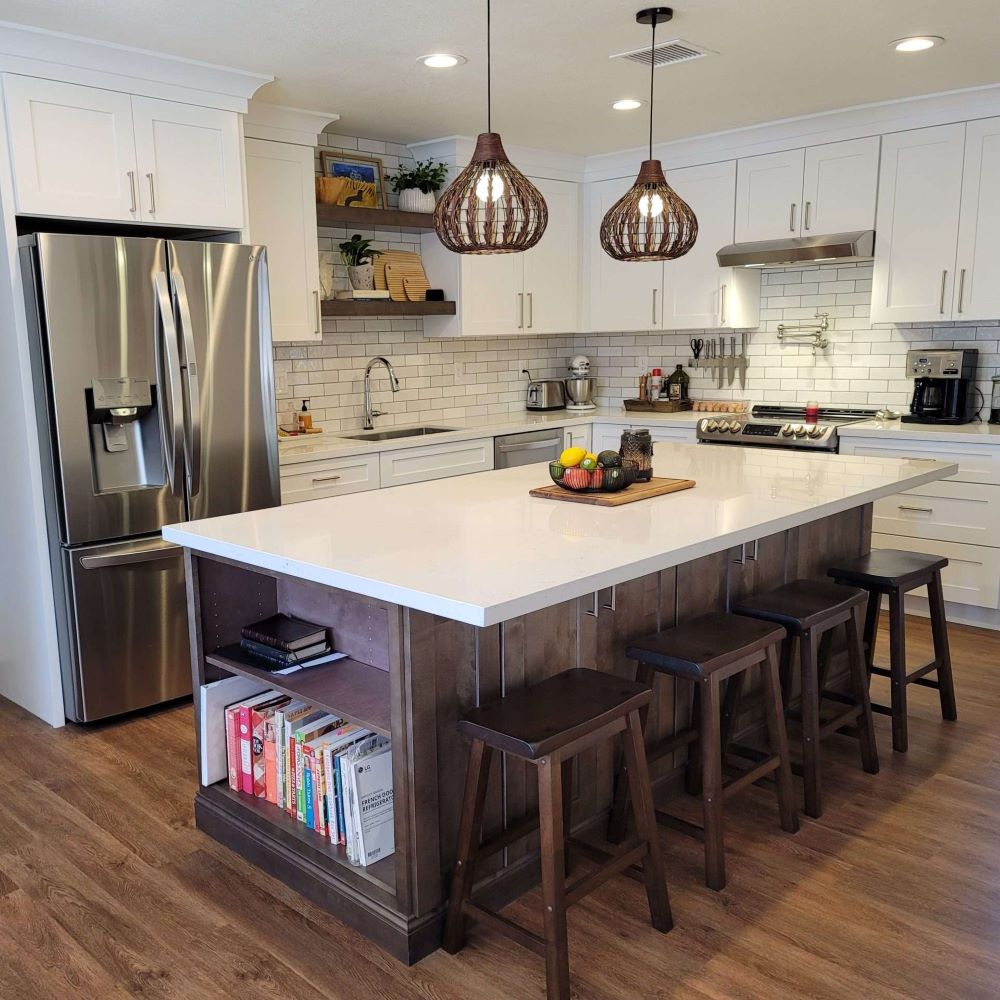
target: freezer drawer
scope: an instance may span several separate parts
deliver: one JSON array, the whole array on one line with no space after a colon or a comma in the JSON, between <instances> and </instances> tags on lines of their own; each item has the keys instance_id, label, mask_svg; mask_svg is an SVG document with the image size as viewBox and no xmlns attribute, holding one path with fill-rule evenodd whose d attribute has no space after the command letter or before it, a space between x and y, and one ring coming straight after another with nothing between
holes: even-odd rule
<instances>
[{"instance_id":1,"label":"freezer drawer","mask_svg":"<svg viewBox=\"0 0 1000 1000\"><path fill-rule=\"evenodd\" d=\"M77 721L90 721L120 714L192 693L183 556L183 550L156 537L144 540L64 550L72 657L72 675L65 684L67 715Z\"/></svg>"}]
</instances>

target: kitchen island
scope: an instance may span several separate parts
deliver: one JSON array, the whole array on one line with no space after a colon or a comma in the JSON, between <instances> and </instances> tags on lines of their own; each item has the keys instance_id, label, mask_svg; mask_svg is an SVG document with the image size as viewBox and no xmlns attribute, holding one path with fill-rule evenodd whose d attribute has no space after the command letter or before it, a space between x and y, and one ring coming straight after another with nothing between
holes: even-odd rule
<instances>
[{"instance_id":1,"label":"kitchen island","mask_svg":"<svg viewBox=\"0 0 1000 1000\"><path fill-rule=\"evenodd\" d=\"M696 488L613 509L529 497L528 490L547 482L545 465L490 472L165 527L164 537L186 548L195 704L204 686L232 674L305 700L392 738L396 853L364 869L349 864L343 851L265 801L233 791L204 767L204 748L222 722L199 711L197 725L203 763L195 810L198 827L331 911L404 961L414 961L438 946L468 750L455 731L456 719L469 708L573 666L630 674L634 667L623 654L628 639L728 606L732 598L803 576L823 575L829 563L868 551L873 501L952 474L957 467L943 462L705 446L658 444L654 474L696 480ZM285 676L271 675L248 660L217 652L239 640L241 626L281 610L327 626L348 659ZM572 819L577 835L600 837L611 798L614 761L611 747L586 751L576 769ZM513 829L534 810L531 785L522 762L507 760L490 786L486 836ZM533 838L511 842L484 876L480 890L494 906L536 879ZM688 691L661 682L647 723L650 741L687 724ZM667 757L657 762L653 777L661 795L675 785L683 762ZM751 739L758 722L750 697L736 730Z\"/></svg>"}]
</instances>

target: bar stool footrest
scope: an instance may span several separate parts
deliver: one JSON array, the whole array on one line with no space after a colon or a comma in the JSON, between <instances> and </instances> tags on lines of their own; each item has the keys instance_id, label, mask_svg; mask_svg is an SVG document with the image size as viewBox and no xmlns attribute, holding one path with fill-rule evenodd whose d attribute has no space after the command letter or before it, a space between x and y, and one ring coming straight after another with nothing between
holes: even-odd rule
<instances>
[{"instance_id":1,"label":"bar stool footrest","mask_svg":"<svg viewBox=\"0 0 1000 1000\"><path fill-rule=\"evenodd\" d=\"M575 904L610 878L628 870L642 860L647 855L647 848L644 841L614 852L608 852L611 856L596 869L580 877L577 881L566 887L565 894L566 907Z\"/></svg>"},{"instance_id":2,"label":"bar stool footrest","mask_svg":"<svg viewBox=\"0 0 1000 1000\"><path fill-rule=\"evenodd\" d=\"M745 771L738 776L729 780L723 784L722 791L723 800L740 791L744 788L777 770L781 763L780 758L776 755L770 755L759 764Z\"/></svg>"},{"instance_id":3,"label":"bar stool footrest","mask_svg":"<svg viewBox=\"0 0 1000 1000\"><path fill-rule=\"evenodd\" d=\"M508 937L543 958L547 952L544 938L495 911L468 900L463 905L464 914L481 924Z\"/></svg>"},{"instance_id":4,"label":"bar stool footrest","mask_svg":"<svg viewBox=\"0 0 1000 1000\"><path fill-rule=\"evenodd\" d=\"M703 827L657 808L656 813L657 822L664 826L691 837L703 843L705 839L705 832Z\"/></svg>"},{"instance_id":5,"label":"bar stool footrest","mask_svg":"<svg viewBox=\"0 0 1000 1000\"><path fill-rule=\"evenodd\" d=\"M539 829L540 821L537 813L526 817L493 838L481 844L477 850L475 857L475 863L498 852Z\"/></svg>"}]
</instances>

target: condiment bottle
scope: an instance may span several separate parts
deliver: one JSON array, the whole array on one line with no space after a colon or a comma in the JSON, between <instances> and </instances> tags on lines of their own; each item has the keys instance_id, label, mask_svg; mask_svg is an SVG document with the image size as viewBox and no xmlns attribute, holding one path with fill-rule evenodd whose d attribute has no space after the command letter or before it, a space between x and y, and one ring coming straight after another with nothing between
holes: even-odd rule
<instances>
[{"instance_id":1,"label":"condiment bottle","mask_svg":"<svg viewBox=\"0 0 1000 1000\"><path fill-rule=\"evenodd\" d=\"M308 405L309 399L303 399L301 409L298 415L297 425L299 433L306 433L312 429L312 416L308 409Z\"/></svg>"},{"instance_id":2,"label":"condiment bottle","mask_svg":"<svg viewBox=\"0 0 1000 1000\"><path fill-rule=\"evenodd\" d=\"M649 397L651 401L655 401L659 399L662 393L663 384L662 371L660 368L653 368L650 374L648 386L649 386Z\"/></svg>"}]
</instances>

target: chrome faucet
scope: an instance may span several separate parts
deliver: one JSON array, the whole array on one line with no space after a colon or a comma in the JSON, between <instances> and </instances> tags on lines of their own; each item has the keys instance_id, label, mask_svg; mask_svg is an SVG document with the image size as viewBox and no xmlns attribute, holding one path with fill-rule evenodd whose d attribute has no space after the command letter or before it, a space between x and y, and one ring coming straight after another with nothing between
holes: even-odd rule
<instances>
[{"instance_id":1,"label":"chrome faucet","mask_svg":"<svg viewBox=\"0 0 1000 1000\"><path fill-rule=\"evenodd\" d=\"M381 364L386 368L390 381L390 387L394 393L400 390L400 383L390 362L384 356L378 356L371 359L367 364L364 375L364 418L363 429L368 430L373 429L373 418L384 414L380 411L373 409L370 380L371 371L377 365Z\"/></svg>"}]
</instances>

